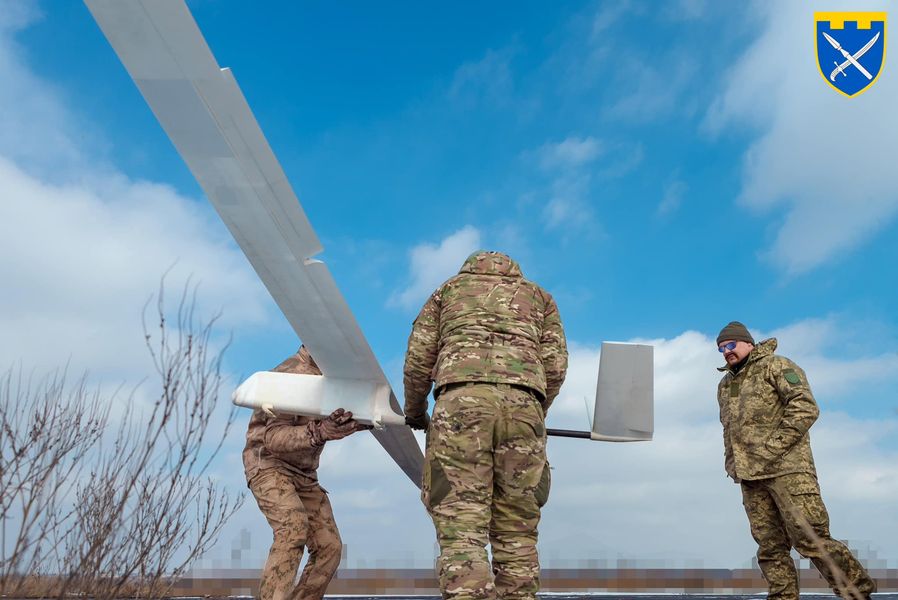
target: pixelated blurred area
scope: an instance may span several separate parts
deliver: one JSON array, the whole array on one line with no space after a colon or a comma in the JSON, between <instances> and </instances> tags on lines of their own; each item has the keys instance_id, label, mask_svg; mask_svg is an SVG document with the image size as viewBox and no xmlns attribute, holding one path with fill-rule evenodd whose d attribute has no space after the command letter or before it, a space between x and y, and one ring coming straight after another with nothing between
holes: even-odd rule
<instances>
[{"instance_id":1,"label":"pixelated blurred area","mask_svg":"<svg viewBox=\"0 0 898 600\"><path fill-rule=\"evenodd\" d=\"M542 569L542 592L560 594L619 593L623 595L639 593L712 595L757 594L766 592L767 585L756 568L732 569L646 567L621 565L616 566L554 568ZM409 596L439 597L438 583L433 569L371 568L345 568L339 570L326 592L330 596ZM194 572L174 585L170 596L205 597L257 596L259 571L255 569L212 570ZM876 600L898 600L898 568L871 568L870 573L877 580L879 592ZM815 569L802 565L799 574L803 592L830 594L828 585Z\"/></svg>"}]
</instances>

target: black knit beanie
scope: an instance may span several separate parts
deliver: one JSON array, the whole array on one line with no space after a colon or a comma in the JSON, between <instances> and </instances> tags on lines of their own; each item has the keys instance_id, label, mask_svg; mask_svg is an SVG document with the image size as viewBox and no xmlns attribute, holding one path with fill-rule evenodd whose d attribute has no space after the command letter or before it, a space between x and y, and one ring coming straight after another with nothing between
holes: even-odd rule
<instances>
[{"instance_id":1,"label":"black knit beanie","mask_svg":"<svg viewBox=\"0 0 898 600\"><path fill-rule=\"evenodd\" d=\"M732 321L723 328L717 337L717 342L718 346L724 341L730 340L737 341L743 341L754 345L755 342L745 325L737 321Z\"/></svg>"}]
</instances>

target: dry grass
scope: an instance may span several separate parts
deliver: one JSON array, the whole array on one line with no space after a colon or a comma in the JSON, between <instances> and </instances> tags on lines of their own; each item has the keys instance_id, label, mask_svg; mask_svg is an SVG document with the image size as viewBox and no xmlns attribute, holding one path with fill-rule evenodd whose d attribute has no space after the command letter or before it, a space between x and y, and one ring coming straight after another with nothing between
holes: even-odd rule
<instances>
[{"instance_id":1,"label":"dry grass","mask_svg":"<svg viewBox=\"0 0 898 600\"><path fill-rule=\"evenodd\" d=\"M867 600L867 596L859 591L833 559L827 551L822 539L807 520L801 509L793 504L788 498L788 494L781 494L782 498L786 501L788 509L804 534L811 540L818 551L822 560L832 575L836 587L835 591L840 597L852 600Z\"/></svg>"}]
</instances>

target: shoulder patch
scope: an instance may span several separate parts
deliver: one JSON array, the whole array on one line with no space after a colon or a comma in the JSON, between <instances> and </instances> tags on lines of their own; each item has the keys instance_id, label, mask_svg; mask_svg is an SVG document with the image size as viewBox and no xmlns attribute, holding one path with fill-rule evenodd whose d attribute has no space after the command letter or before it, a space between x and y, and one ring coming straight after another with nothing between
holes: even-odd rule
<instances>
[{"instance_id":1,"label":"shoulder patch","mask_svg":"<svg viewBox=\"0 0 898 600\"><path fill-rule=\"evenodd\" d=\"M784 372L784 376L787 382L791 384L796 385L801 383L801 378L794 370L790 369Z\"/></svg>"}]
</instances>

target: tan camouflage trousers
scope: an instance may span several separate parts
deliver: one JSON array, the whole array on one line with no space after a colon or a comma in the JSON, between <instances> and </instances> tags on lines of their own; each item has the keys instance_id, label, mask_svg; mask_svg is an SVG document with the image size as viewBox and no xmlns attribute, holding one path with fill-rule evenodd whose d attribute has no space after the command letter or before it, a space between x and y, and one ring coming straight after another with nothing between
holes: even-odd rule
<instances>
[{"instance_id":1,"label":"tan camouflage trousers","mask_svg":"<svg viewBox=\"0 0 898 600\"><path fill-rule=\"evenodd\" d=\"M804 473L795 473L774 478L742 482L743 503L750 523L752 534L758 545L757 559L769 587L768 598L776 600L799 600L798 577L790 551L793 546L803 557L810 559L838 596L846 596L828 562L827 558L842 572L849 583L854 585L861 594L868 595L875 590L875 583L864 568L845 545L830 536L829 517L821 497L816 476ZM806 531L807 525L814 531L813 537Z\"/></svg>"},{"instance_id":2,"label":"tan camouflage trousers","mask_svg":"<svg viewBox=\"0 0 898 600\"><path fill-rule=\"evenodd\" d=\"M449 389L440 394L435 404L431 426L428 432L422 498L433 520L440 549L438 564L440 586L443 598L457 600L482 599L533 599L539 588L539 565L536 544L540 509L548 494L549 469L546 465L546 442L543 410L532 392L502 384L469 384ZM492 545L492 566L487 557L486 544Z\"/></svg>"},{"instance_id":3,"label":"tan camouflage trousers","mask_svg":"<svg viewBox=\"0 0 898 600\"><path fill-rule=\"evenodd\" d=\"M310 486L294 477L274 469L265 469L253 478L249 486L260 508L273 530L273 542L261 576L260 589L261 600L317 600L322 598L341 560L342 544L326 492L317 484ZM294 586L296 573L302 557L304 546L308 546L309 557L298 584Z\"/></svg>"}]
</instances>

